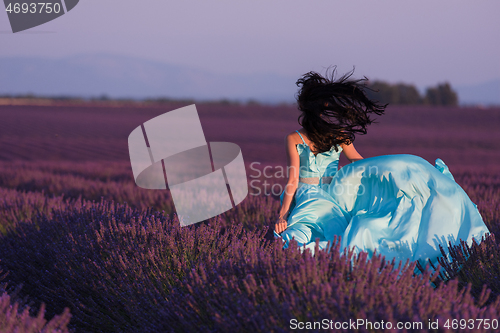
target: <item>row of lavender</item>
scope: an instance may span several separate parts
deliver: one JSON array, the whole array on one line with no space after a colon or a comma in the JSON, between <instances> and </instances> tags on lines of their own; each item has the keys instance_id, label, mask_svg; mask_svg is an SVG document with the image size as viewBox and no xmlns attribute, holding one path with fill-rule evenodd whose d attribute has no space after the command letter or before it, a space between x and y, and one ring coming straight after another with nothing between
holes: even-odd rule
<instances>
[{"instance_id":1,"label":"row of lavender","mask_svg":"<svg viewBox=\"0 0 500 333\"><path fill-rule=\"evenodd\" d=\"M0 224L4 235L0 244L0 261L11 296L23 306L30 305L34 311L46 303L46 318L61 314L46 325L46 331L65 331L70 309L72 318L69 327L79 332L241 331L250 329L281 332L290 331L290 320L317 321L325 318L338 322L361 319L373 322L422 322L424 331L433 331L427 324L438 320L442 332L447 321L465 319L468 326L476 318L498 318L500 310L499 285L500 249L492 236L480 246L453 252L455 263L446 265L448 282L443 284L438 276L431 277L431 270L417 277L413 276L413 265L396 268L379 257L367 262L364 257L351 260L349 253L342 256L322 253L313 258L292 248L282 251L278 242L267 242L264 238L266 227L274 221L280 202L272 195L251 195L238 207L206 223L180 228L168 192L143 190L135 186L128 163L96 164L10 162L0 164ZM500 178L497 174L464 169L453 171L455 177L478 207L491 231L496 234L500 223ZM5 306L2 313L14 325L43 325L44 319L18 315L14 317L10 308ZM254 191L264 180L255 177ZM371 330L365 326L359 326L359 332ZM440 287L433 289L430 280ZM276 179L281 186L284 179Z\"/></svg>"},{"instance_id":2,"label":"row of lavender","mask_svg":"<svg viewBox=\"0 0 500 333\"><path fill-rule=\"evenodd\" d=\"M8 162L0 160L0 188L26 192L20 197L14 192L7 201L3 200L3 207L0 213L0 231L4 232L18 221L26 218L30 219L37 209L49 215L52 208L64 209L69 206L81 207L83 199L99 202L101 198L121 203L127 203L130 207L144 210L148 209L162 211L167 215L172 215L175 211L173 203L168 191L160 190L148 190L140 188L134 183L130 162L54 162L40 161L36 162L20 161ZM224 222L233 220L244 225L245 230L259 230L275 221L279 207L278 198L286 182L286 169L279 166L270 166L264 171L265 165L247 166L249 184L249 194L246 200L229 212L223 215ZM500 167L479 168L463 167L450 170L457 181L477 205L489 228L495 234L499 234L500 225L495 222L500 221Z\"/></svg>"}]
</instances>

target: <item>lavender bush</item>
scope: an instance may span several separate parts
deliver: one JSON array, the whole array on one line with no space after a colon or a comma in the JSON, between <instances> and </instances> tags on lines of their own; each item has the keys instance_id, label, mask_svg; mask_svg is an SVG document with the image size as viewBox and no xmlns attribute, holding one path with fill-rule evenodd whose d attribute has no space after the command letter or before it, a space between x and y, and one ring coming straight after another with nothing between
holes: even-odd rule
<instances>
[{"instance_id":1,"label":"lavender bush","mask_svg":"<svg viewBox=\"0 0 500 333\"><path fill-rule=\"evenodd\" d=\"M483 240L480 244L474 243L470 246L462 240L460 245L456 246L449 245L450 255L453 261L444 260L445 254L444 250L441 246L443 257L439 258L439 263L444 269L439 275L438 284L453 279L457 279L460 289L465 288L471 288L472 295L477 298L484 292L484 287L487 286L490 290L490 294L487 303L493 302L500 293L500 282L497 280L500 275L500 267L498 264L500 261L500 246L496 243L494 234ZM423 268L420 264L419 269L424 272ZM436 271L436 267L431 265Z\"/></svg>"},{"instance_id":2,"label":"lavender bush","mask_svg":"<svg viewBox=\"0 0 500 333\"><path fill-rule=\"evenodd\" d=\"M367 261L365 253L354 259L351 253L337 254L338 242L332 252L302 253L293 245L283 251L280 243L269 240L268 228L276 220L279 204L278 195L250 195L237 207L217 217L192 226L180 228L169 191L140 189L134 183L127 153L127 136L138 124L182 105L160 107L118 108L75 106L42 107L10 106L0 108L1 124L0 179L0 267L6 272L7 292L0 301L0 331L27 332L31 331L62 332L178 332L195 331L218 332L289 332L291 320L315 322L325 318L337 322L361 319L377 322L422 322L424 327L405 331L434 332L454 331L443 326L448 319L498 319L500 308L499 287L500 261L499 240L492 235L479 245L451 247L452 262L440 261L443 268L440 275L431 267L418 276L413 274L416 263L397 266L377 256ZM370 136L356 138L357 149L366 157L382 154L412 153L432 161L437 157L443 158L458 182L476 204L491 232L498 235L500 226L500 182L498 126L500 119L498 110L460 109L390 108L380 124L370 128ZM206 105L198 108L208 141L232 141L242 146L249 176L252 172L248 164L254 160L276 165L285 161L283 136L297 127L295 109L289 106L248 108ZM283 186L286 179L275 176L271 179L258 178L250 192L264 189L263 180ZM385 331L362 327L354 331L364 332ZM439 320L440 329L429 328L427 324ZM462 331L489 331L476 328ZM221 126L227 130L220 135Z\"/></svg>"},{"instance_id":3,"label":"lavender bush","mask_svg":"<svg viewBox=\"0 0 500 333\"><path fill-rule=\"evenodd\" d=\"M461 289L456 278L434 289L430 283L434 278L429 270L421 276L413 277L414 264L395 268L378 256L367 262L365 253L351 263L352 253L337 255L338 243L330 254L320 252L314 257L308 252L302 253L293 246L284 251L278 242L263 241L264 229L260 231L245 231L242 224L233 223L224 229L221 216L204 224L180 228L178 221L156 212L133 209L127 205L104 201L79 207L67 207L62 210L54 210L51 218L40 212L33 221L19 222L15 231L9 231L0 244L1 266L9 272L8 280L11 286L23 284L22 295L29 296L36 306L46 301L48 318L70 307L73 316L70 327L79 332L182 332L194 330L211 331L244 331L246 327L260 331L289 331L290 320L311 321L326 318L337 321L359 318L374 321L427 321L461 318L497 318L500 310L500 298L485 306L490 294L486 288L474 299L469 288Z\"/></svg>"},{"instance_id":4,"label":"lavender bush","mask_svg":"<svg viewBox=\"0 0 500 333\"><path fill-rule=\"evenodd\" d=\"M161 211L172 218L175 211L172 199L168 191L156 190L147 190L137 187L133 179L129 163L113 163L112 167L117 174L110 173L109 164L95 163L89 163L83 164L65 162L33 163L21 162L7 163L0 163L0 231L4 231L24 219L31 219L37 211L50 215L53 208L63 209L71 206L80 207L86 202L99 201L103 198L117 202L127 203L133 208L144 210L151 209ZM247 199L230 212L223 214L223 219L228 224L233 220L243 224L247 230L256 230L265 226L275 219L279 207L279 203L274 196L258 195L249 195Z\"/></svg>"},{"instance_id":5,"label":"lavender bush","mask_svg":"<svg viewBox=\"0 0 500 333\"><path fill-rule=\"evenodd\" d=\"M38 314L35 318L29 315L29 307L25 307L24 309L20 309L19 303L15 302L12 304L11 298L7 293L3 293L0 298L0 332L7 333L64 333L69 332L67 325L69 324L71 316L67 307L61 315L53 317L49 322L44 318L45 306L43 303Z\"/></svg>"}]
</instances>

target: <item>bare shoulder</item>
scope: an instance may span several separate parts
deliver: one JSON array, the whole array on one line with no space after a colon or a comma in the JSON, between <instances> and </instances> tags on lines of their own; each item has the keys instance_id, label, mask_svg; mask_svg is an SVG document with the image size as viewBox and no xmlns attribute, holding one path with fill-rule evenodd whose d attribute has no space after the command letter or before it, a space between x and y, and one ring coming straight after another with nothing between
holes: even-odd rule
<instances>
[{"instance_id":1,"label":"bare shoulder","mask_svg":"<svg viewBox=\"0 0 500 333\"><path fill-rule=\"evenodd\" d=\"M343 150L342 150L346 157L352 162L363 158L357 151L353 143L348 144L350 145L343 144L339 145L341 146Z\"/></svg>"},{"instance_id":2,"label":"bare shoulder","mask_svg":"<svg viewBox=\"0 0 500 333\"><path fill-rule=\"evenodd\" d=\"M291 131L293 132L288 133L285 138L285 142L298 143L300 143L301 142L299 136L296 131Z\"/></svg>"}]
</instances>

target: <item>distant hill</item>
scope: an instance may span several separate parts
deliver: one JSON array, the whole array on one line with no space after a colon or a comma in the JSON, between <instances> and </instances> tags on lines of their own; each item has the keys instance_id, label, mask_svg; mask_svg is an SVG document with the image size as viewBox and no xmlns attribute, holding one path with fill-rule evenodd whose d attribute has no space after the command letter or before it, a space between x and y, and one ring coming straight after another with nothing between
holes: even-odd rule
<instances>
[{"instance_id":1,"label":"distant hill","mask_svg":"<svg viewBox=\"0 0 500 333\"><path fill-rule=\"evenodd\" d=\"M287 76L270 73L240 74L229 75L212 72L186 66L179 66L166 63L125 56L105 54L82 55L53 59L33 57L0 57L0 95L11 94L25 94L30 93L43 96L59 96L66 95L87 98L105 95L111 98L178 98L201 100L217 100L224 99L243 101L254 100L266 103L294 102L294 96L297 91L295 83L298 77ZM500 79L476 85L452 87L458 92L460 104L493 104L500 105Z\"/></svg>"},{"instance_id":2,"label":"distant hill","mask_svg":"<svg viewBox=\"0 0 500 333\"><path fill-rule=\"evenodd\" d=\"M112 98L155 98L159 97L204 99L208 100L225 99L246 101L250 99L269 103L292 102L297 88L294 84L297 78L271 74L235 75L226 75L190 68L125 56L99 54L97 55L84 55L54 59L19 57L0 58L0 95L32 93L36 95L48 95L55 96L68 95L87 98L105 95Z\"/></svg>"},{"instance_id":3,"label":"distant hill","mask_svg":"<svg viewBox=\"0 0 500 333\"><path fill-rule=\"evenodd\" d=\"M464 104L475 105L473 104L494 105L500 105L500 79L498 79L475 85L464 86L460 86L454 87L459 96L459 103L463 105Z\"/></svg>"}]
</instances>

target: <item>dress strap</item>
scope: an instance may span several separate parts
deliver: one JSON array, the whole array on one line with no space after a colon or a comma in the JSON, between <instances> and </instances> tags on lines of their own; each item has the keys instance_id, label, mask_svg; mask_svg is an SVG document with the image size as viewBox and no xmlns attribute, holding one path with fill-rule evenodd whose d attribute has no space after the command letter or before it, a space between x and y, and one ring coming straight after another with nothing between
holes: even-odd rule
<instances>
[{"instance_id":1,"label":"dress strap","mask_svg":"<svg viewBox=\"0 0 500 333\"><path fill-rule=\"evenodd\" d=\"M307 145L304 140L302 136L298 130L295 131L298 133L302 140L305 145Z\"/></svg>"}]
</instances>

